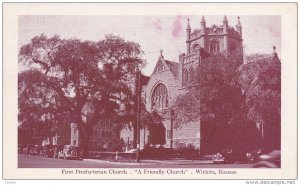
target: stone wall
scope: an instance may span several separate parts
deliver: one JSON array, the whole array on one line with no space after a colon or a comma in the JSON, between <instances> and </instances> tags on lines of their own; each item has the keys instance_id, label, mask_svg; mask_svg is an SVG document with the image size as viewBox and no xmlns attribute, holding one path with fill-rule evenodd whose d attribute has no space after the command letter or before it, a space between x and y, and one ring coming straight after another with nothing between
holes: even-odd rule
<instances>
[{"instance_id":1,"label":"stone wall","mask_svg":"<svg viewBox=\"0 0 300 185\"><path fill-rule=\"evenodd\" d=\"M177 145L181 143L184 144L189 144L189 143L199 148L200 144L200 125L199 121L195 121L197 122L190 122L184 125L180 125L180 127L174 129L173 134L174 132L173 141L173 145L174 147L179 146Z\"/></svg>"}]
</instances>

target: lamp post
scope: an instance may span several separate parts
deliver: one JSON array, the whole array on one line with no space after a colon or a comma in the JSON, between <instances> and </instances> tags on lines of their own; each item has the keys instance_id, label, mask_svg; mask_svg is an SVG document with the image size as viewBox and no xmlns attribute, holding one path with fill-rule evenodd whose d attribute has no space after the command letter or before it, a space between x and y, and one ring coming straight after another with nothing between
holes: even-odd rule
<instances>
[{"instance_id":1,"label":"lamp post","mask_svg":"<svg viewBox=\"0 0 300 185\"><path fill-rule=\"evenodd\" d=\"M140 86L140 77L141 73L140 69L138 69L136 77L136 86L137 90L136 88L137 98L137 120L136 122L137 126L136 124L137 134L137 144L136 161L139 162L140 162L140 111L141 113L140 108L140 101L141 97Z\"/></svg>"}]
</instances>

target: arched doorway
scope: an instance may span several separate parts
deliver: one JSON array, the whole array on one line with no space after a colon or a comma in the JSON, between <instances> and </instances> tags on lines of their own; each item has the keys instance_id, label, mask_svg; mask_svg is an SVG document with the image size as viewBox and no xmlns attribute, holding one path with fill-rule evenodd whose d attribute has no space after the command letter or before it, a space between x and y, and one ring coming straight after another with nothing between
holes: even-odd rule
<instances>
[{"instance_id":1,"label":"arched doorway","mask_svg":"<svg viewBox=\"0 0 300 185\"><path fill-rule=\"evenodd\" d=\"M162 123L160 123L160 124L151 128L150 129L149 140L150 144L155 145L164 145L166 142L166 129Z\"/></svg>"}]
</instances>

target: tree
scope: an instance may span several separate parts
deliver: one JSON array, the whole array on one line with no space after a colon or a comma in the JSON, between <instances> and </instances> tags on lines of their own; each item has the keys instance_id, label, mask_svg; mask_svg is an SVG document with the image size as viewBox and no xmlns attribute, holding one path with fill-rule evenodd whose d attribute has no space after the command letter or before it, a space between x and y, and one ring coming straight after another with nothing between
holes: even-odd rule
<instances>
[{"instance_id":1,"label":"tree","mask_svg":"<svg viewBox=\"0 0 300 185\"><path fill-rule=\"evenodd\" d=\"M266 148L275 149L273 148L280 149L281 111L281 64L279 58L275 52L272 56L269 55L264 57L254 58L254 60L244 65L239 68L237 77L236 81L241 88L245 97L245 115L250 122L255 125L256 129L259 133L259 137L262 143L261 142L262 147Z\"/></svg>"},{"instance_id":2,"label":"tree","mask_svg":"<svg viewBox=\"0 0 300 185\"><path fill-rule=\"evenodd\" d=\"M144 60L141 58L143 53L140 47L137 43L126 41L118 36L108 35L102 40L98 42L86 41L81 41L77 39L62 39L58 36L54 36L49 38L42 34L32 39L30 43L21 47L19 55L19 62L25 65L29 66L29 70L20 72L18 76L19 78L19 121L21 125L36 123L38 127L44 125L48 125L52 128L55 124L68 123L77 123L79 130L81 144L87 152L88 141L88 137L91 133L93 125L98 122L99 118L115 118L122 121L121 124L125 124L131 121L127 116L127 112L133 101L133 96L130 86L131 81L139 65L144 65ZM83 122L82 117L82 108L88 104L92 109L92 114L88 124ZM44 133L50 133L48 128Z\"/></svg>"},{"instance_id":3,"label":"tree","mask_svg":"<svg viewBox=\"0 0 300 185\"><path fill-rule=\"evenodd\" d=\"M194 79L189 83L186 93L178 96L175 102L174 107L176 114L177 125L184 124L190 121L199 121L201 128L200 127L201 137L200 144L201 152L205 152L209 150L219 150L225 147L232 147L236 144L233 142L236 138L235 129L236 131L236 120L241 119L242 115L241 110L242 95L240 89L232 85L232 81L236 74L236 70L243 60L243 54L241 50L237 50L226 55L226 54L221 53L202 59L198 66ZM214 148L209 149L208 146L213 146Z\"/></svg>"},{"instance_id":4,"label":"tree","mask_svg":"<svg viewBox=\"0 0 300 185\"><path fill-rule=\"evenodd\" d=\"M281 71L280 61L276 53L273 55L265 55L259 54L246 57L252 61L246 64L242 64L243 53L240 51L236 51L228 55L220 54L211 56L200 62L195 80L188 86L186 94L179 95L174 105L176 112L176 116L177 124L184 124L190 121L195 121L200 120L201 129L201 151L219 151L225 148L236 148L239 150L252 150L259 147L268 148L280 148L280 104L281 100L280 69Z\"/></svg>"}]
</instances>

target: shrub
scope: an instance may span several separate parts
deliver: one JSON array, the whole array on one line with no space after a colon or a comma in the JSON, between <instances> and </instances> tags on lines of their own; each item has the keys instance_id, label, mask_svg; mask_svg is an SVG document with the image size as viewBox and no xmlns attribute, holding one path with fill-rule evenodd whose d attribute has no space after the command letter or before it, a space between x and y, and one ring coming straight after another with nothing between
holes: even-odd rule
<instances>
[{"instance_id":1,"label":"shrub","mask_svg":"<svg viewBox=\"0 0 300 185\"><path fill-rule=\"evenodd\" d=\"M189 144L186 145L181 143L177 145L178 147L176 149L177 152L180 157L189 158L194 158L198 156L199 156L199 149L194 146L194 145L189 143Z\"/></svg>"}]
</instances>

